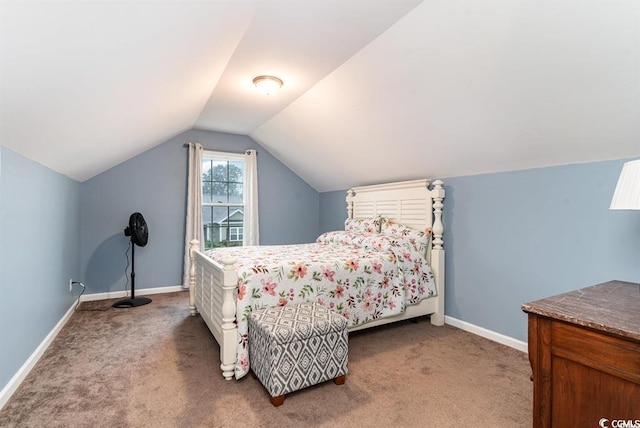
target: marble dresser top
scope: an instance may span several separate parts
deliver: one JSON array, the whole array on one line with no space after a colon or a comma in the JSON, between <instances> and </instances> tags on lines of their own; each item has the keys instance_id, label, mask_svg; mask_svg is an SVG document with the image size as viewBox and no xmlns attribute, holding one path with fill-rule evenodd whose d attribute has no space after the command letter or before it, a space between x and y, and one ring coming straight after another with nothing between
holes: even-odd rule
<instances>
[{"instance_id":1,"label":"marble dresser top","mask_svg":"<svg viewBox=\"0 0 640 428\"><path fill-rule=\"evenodd\" d=\"M640 284L618 281L608 282L523 304L522 309L523 311L587 327L617 335L622 337L640 341Z\"/></svg>"}]
</instances>

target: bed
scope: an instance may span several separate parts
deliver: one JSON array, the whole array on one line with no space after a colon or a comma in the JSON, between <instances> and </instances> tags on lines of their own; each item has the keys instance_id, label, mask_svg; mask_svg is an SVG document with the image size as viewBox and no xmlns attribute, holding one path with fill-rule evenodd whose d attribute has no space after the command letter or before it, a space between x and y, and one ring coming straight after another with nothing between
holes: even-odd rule
<instances>
[{"instance_id":1,"label":"bed","mask_svg":"<svg viewBox=\"0 0 640 428\"><path fill-rule=\"evenodd\" d=\"M442 211L445 193L442 181L425 179L351 188L346 192L347 218L345 230L323 233L314 244L301 244L297 246L265 246L222 249L211 252L201 252L198 240L191 241L189 279L191 316L200 314L220 347L221 370L225 379L240 378L249 371L246 317L251 309L312 300L325 304L347 318L352 331L430 314L431 324L444 325L444 259Z\"/></svg>"}]
</instances>

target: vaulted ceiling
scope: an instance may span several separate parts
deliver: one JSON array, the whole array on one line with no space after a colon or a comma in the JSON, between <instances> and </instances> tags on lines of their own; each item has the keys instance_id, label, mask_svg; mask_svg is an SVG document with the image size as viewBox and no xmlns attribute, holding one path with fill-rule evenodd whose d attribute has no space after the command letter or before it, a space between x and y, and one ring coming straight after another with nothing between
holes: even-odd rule
<instances>
[{"instance_id":1,"label":"vaulted ceiling","mask_svg":"<svg viewBox=\"0 0 640 428\"><path fill-rule=\"evenodd\" d=\"M238 133L251 136L317 190L326 191L391 180L453 176L640 156L640 2L633 0L379 0L63 1L1 0L0 11L0 144L81 182L190 128ZM279 93L266 97L251 87L252 78L264 74L276 75L286 82Z\"/></svg>"}]
</instances>

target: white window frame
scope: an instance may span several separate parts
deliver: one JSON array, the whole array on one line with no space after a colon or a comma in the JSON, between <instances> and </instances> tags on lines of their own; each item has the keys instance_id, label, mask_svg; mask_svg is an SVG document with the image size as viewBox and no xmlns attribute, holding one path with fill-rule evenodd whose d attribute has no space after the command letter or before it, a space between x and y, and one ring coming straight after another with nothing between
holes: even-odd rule
<instances>
[{"instance_id":1,"label":"white window frame","mask_svg":"<svg viewBox=\"0 0 640 428\"><path fill-rule=\"evenodd\" d=\"M244 215L246 202L246 162L244 154L239 154L213 151L209 150L204 150L202 159L203 163L206 161L227 161L239 162L243 164L243 171L242 169L243 176L242 180L243 184L243 198L242 202L205 202L203 197L202 208L211 206L218 207L240 207L243 211L243 219ZM243 245L243 232L241 235L240 239L235 241L231 240L231 229L236 228L240 228L244 229L244 226L240 227L234 226L229 226L225 228L229 231L229 238L228 242L240 243L240 245ZM202 186L204 190L204 182Z\"/></svg>"}]
</instances>

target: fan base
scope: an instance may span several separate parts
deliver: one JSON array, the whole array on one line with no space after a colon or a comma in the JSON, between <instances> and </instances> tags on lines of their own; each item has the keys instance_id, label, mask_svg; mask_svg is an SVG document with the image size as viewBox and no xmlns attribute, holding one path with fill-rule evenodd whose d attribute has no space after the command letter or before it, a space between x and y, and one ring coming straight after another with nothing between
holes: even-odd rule
<instances>
[{"instance_id":1,"label":"fan base","mask_svg":"<svg viewBox=\"0 0 640 428\"><path fill-rule=\"evenodd\" d=\"M123 299L113 304L112 307L119 308L127 308L140 306L148 304L153 301L149 298L139 297L137 298L129 298Z\"/></svg>"}]
</instances>

